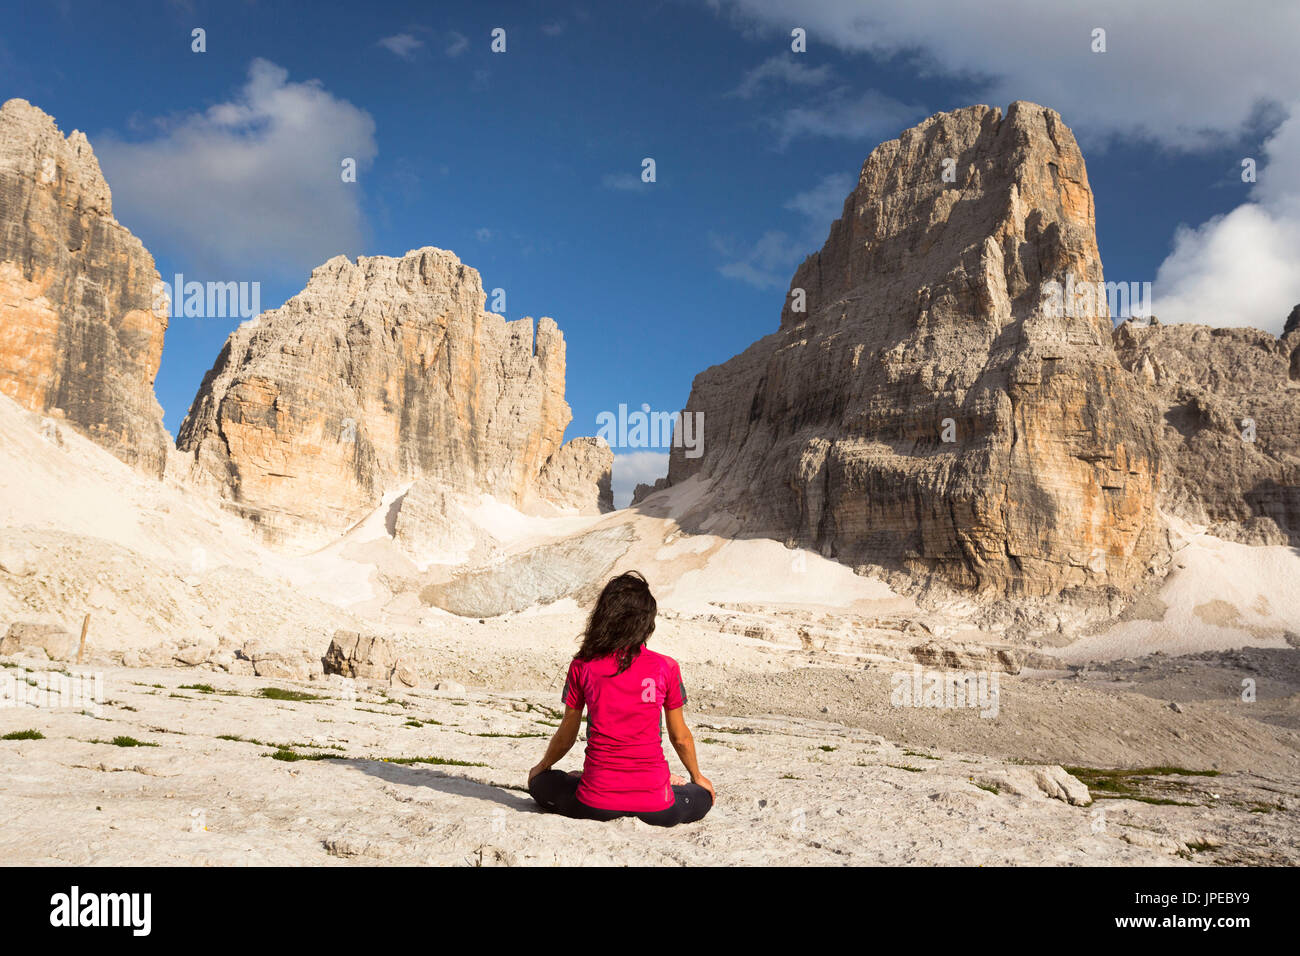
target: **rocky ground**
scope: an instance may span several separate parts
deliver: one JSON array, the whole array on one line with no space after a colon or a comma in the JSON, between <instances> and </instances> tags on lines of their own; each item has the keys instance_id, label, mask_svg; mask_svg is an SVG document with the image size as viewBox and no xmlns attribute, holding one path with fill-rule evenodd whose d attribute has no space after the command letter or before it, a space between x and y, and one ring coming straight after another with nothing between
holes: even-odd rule
<instances>
[{"instance_id":1,"label":"rocky ground","mask_svg":"<svg viewBox=\"0 0 1300 956\"><path fill-rule=\"evenodd\" d=\"M187 668L147 669L91 666L104 674L105 700L98 715L72 710L0 709L0 736L36 729L41 739L0 739L0 855L12 864L635 864L1293 864L1300 860L1300 813L1295 650L1205 656L1203 660L1151 658L1066 673L1005 676L996 719L975 712L890 706L888 688L893 667L852 667L755 651L769 665L718 668L681 634L665 634L660 647L680 657L693 689L688 711L704 769L718 788L719 804L701 824L665 832L631 819L608 824L563 819L537 812L522 786L558 717L557 673L565 653L527 651L487 623L474 643L455 637L427 664L444 668L443 690L407 689L337 678L297 682ZM1266 665L1255 704L1241 702L1231 688ZM5 670L18 679L48 665L8 657ZM579 768L581 742L561 767Z\"/></svg>"}]
</instances>

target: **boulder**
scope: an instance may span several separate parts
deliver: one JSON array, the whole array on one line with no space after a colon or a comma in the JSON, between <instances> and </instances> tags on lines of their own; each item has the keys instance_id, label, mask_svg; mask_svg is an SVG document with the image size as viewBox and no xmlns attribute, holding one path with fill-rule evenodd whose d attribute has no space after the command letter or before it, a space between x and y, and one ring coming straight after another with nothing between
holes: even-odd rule
<instances>
[{"instance_id":1,"label":"boulder","mask_svg":"<svg viewBox=\"0 0 1300 956\"><path fill-rule=\"evenodd\" d=\"M298 649L274 645L262 639L254 639L245 643L240 652L241 657L250 663L252 671L255 676L291 680L308 680L313 672L310 660L306 653Z\"/></svg>"},{"instance_id":2,"label":"boulder","mask_svg":"<svg viewBox=\"0 0 1300 956\"><path fill-rule=\"evenodd\" d=\"M428 585L420 593L421 601L465 617L483 618L521 611L536 605L551 603L564 597L572 597L580 601L594 599L615 563L627 552L636 534L628 524L619 524L539 546L484 566L461 573L445 582Z\"/></svg>"},{"instance_id":3,"label":"boulder","mask_svg":"<svg viewBox=\"0 0 1300 956\"><path fill-rule=\"evenodd\" d=\"M1037 799L1056 799L1074 806L1089 806L1092 800L1087 786L1059 766L1051 765L1036 766L1012 766L978 775L973 781L985 787L994 787L1000 792Z\"/></svg>"},{"instance_id":4,"label":"boulder","mask_svg":"<svg viewBox=\"0 0 1300 956\"><path fill-rule=\"evenodd\" d=\"M325 675L337 674L344 677L389 682L395 679L407 686L415 686L418 681L415 670L401 660L390 642L382 638L360 634L352 631L337 630L322 660Z\"/></svg>"},{"instance_id":5,"label":"boulder","mask_svg":"<svg viewBox=\"0 0 1300 956\"><path fill-rule=\"evenodd\" d=\"M80 637L58 624L27 622L16 622L11 624L4 638L0 640L0 655L31 655L36 651L51 660L62 661L75 661L80 643Z\"/></svg>"}]
</instances>

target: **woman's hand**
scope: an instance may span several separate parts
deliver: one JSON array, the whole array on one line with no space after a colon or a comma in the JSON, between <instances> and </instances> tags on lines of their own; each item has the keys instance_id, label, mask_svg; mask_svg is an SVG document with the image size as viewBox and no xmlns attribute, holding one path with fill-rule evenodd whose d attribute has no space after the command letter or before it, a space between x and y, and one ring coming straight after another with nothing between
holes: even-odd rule
<instances>
[{"instance_id":1,"label":"woman's hand","mask_svg":"<svg viewBox=\"0 0 1300 956\"><path fill-rule=\"evenodd\" d=\"M712 782L702 775L698 774L692 777L692 782L700 786L708 791L715 804L716 804L716 796Z\"/></svg>"},{"instance_id":2,"label":"woman's hand","mask_svg":"<svg viewBox=\"0 0 1300 956\"><path fill-rule=\"evenodd\" d=\"M566 707L565 713L551 739L542 760L529 771L528 778L529 785L535 776L550 769L566 755L576 741L581 724L582 708Z\"/></svg>"}]
</instances>

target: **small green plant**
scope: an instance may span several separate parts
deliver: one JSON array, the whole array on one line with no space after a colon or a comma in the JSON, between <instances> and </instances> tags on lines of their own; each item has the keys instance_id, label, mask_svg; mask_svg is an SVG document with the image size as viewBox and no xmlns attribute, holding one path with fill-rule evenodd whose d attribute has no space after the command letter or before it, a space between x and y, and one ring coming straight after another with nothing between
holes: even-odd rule
<instances>
[{"instance_id":1,"label":"small green plant","mask_svg":"<svg viewBox=\"0 0 1300 956\"><path fill-rule=\"evenodd\" d=\"M835 746L829 745L819 745L818 749L824 752L833 752L839 749Z\"/></svg>"},{"instance_id":2,"label":"small green plant","mask_svg":"<svg viewBox=\"0 0 1300 956\"><path fill-rule=\"evenodd\" d=\"M124 735L120 735L113 738L109 741L96 740L92 743L106 743L114 746L126 748L137 747L158 747L158 743L147 742L141 741L133 737Z\"/></svg>"},{"instance_id":3,"label":"small green plant","mask_svg":"<svg viewBox=\"0 0 1300 956\"><path fill-rule=\"evenodd\" d=\"M268 755L274 760L290 762L301 761L312 761L328 759L345 759L333 754L322 753L302 754L290 749L281 748Z\"/></svg>"},{"instance_id":4,"label":"small green plant","mask_svg":"<svg viewBox=\"0 0 1300 956\"><path fill-rule=\"evenodd\" d=\"M420 728L424 726L422 722L416 719L409 719L405 721L404 726L416 728Z\"/></svg>"},{"instance_id":5,"label":"small green plant","mask_svg":"<svg viewBox=\"0 0 1300 956\"><path fill-rule=\"evenodd\" d=\"M176 689L181 690L191 690L206 694L212 694L216 693L215 689L210 685L206 684L191 684L189 685L181 685Z\"/></svg>"},{"instance_id":6,"label":"small green plant","mask_svg":"<svg viewBox=\"0 0 1300 956\"><path fill-rule=\"evenodd\" d=\"M272 687L266 687L259 690L258 695L263 698L282 701L300 702L322 700L321 696L299 691Z\"/></svg>"},{"instance_id":7,"label":"small green plant","mask_svg":"<svg viewBox=\"0 0 1300 956\"><path fill-rule=\"evenodd\" d=\"M1153 805L1170 806L1199 806L1203 804L1142 793L1141 784L1147 784L1158 790L1167 792L1178 787L1177 781L1162 784L1150 778L1170 776L1194 776L1217 777L1221 772L1216 770L1197 770L1161 765L1128 770L1080 767L1072 766L1063 768L1087 786L1094 798L1128 799Z\"/></svg>"},{"instance_id":8,"label":"small green plant","mask_svg":"<svg viewBox=\"0 0 1300 956\"><path fill-rule=\"evenodd\" d=\"M544 738L548 736L547 734L526 732L510 734L508 733L489 732L475 733L469 735L488 738Z\"/></svg>"},{"instance_id":9,"label":"small green plant","mask_svg":"<svg viewBox=\"0 0 1300 956\"><path fill-rule=\"evenodd\" d=\"M487 767L487 763L471 762L433 756L428 757L403 757L381 758L369 758L381 762L403 765L420 764L472 767Z\"/></svg>"},{"instance_id":10,"label":"small green plant","mask_svg":"<svg viewBox=\"0 0 1300 956\"><path fill-rule=\"evenodd\" d=\"M995 795L1000 795L1000 787L994 784L975 783L975 786L982 790L989 792Z\"/></svg>"},{"instance_id":11,"label":"small green plant","mask_svg":"<svg viewBox=\"0 0 1300 956\"><path fill-rule=\"evenodd\" d=\"M923 772L922 768L905 765L897 765L887 764L889 767L910 772Z\"/></svg>"},{"instance_id":12,"label":"small green plant","mask_svg":"<svg viewBox=\"0 0 1300 956\"><path fill-rule=\"evenodd\" d=\"M0 740L12 741L23 740L36 740L45 739L43 734L37 730L33 729L16 731L5 734Z\"/></svg>"},{"instance_id":13,"label":"small green plant","mask_svg":"<svg viewBox=\"0 0 1300 956\"><path fill-rule=\"evenodd\" d=\"M801 778L792 774L787 773L781 775L780 779L795 780L801 780Z\"/></svg>"}]
</instances>

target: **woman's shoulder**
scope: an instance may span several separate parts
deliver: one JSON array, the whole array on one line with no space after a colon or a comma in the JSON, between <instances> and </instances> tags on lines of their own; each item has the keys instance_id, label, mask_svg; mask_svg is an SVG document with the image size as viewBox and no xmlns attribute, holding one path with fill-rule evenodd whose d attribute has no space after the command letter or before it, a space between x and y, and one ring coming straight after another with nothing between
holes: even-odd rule
<instances>
[{"instance_id":1,"label":"woman's shoulder","mask_svg":"<svg viewBox=\"0 0 1300 956\"><path fill-rule=\"evenodd\" d=\"M657 664L670 670L680 670L678 662L670 656L654 651L647 647L644 647L642 652L646 657L647 663Z\"/></svg>"}]
</instances>

